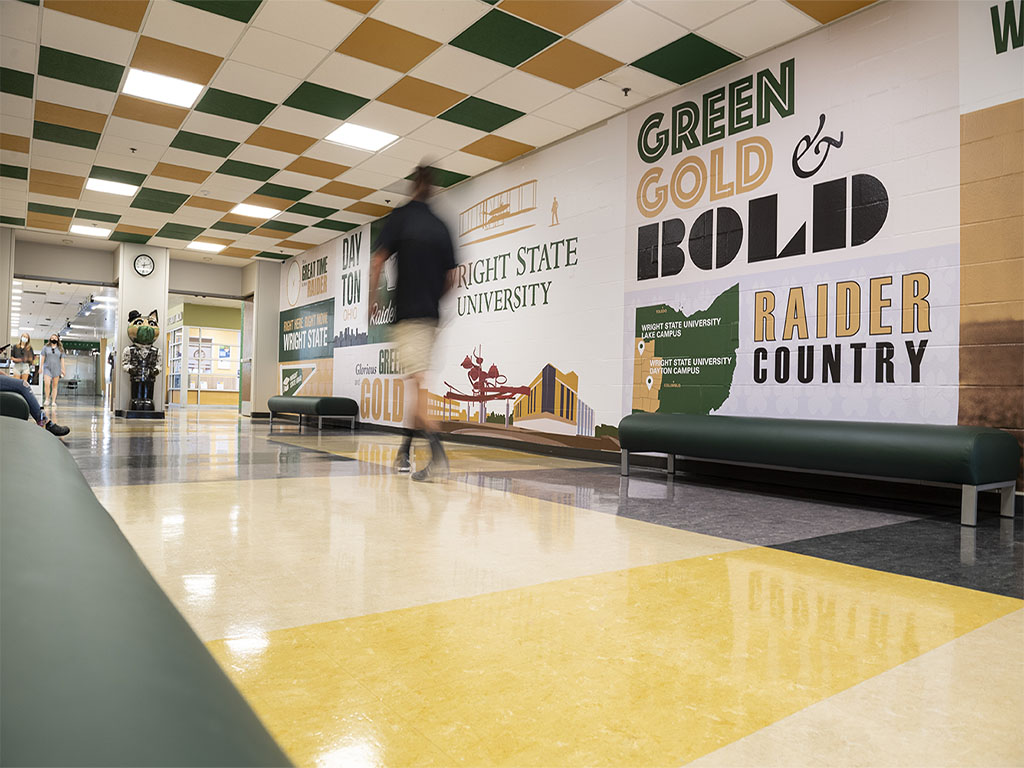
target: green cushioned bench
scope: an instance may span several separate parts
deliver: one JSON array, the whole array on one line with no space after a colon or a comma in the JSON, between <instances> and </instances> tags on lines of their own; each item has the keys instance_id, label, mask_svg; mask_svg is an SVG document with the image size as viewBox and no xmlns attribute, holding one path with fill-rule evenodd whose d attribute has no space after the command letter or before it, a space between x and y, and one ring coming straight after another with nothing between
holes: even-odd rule
<instances>
[{"instance_id":1,"label":"green cushioned bench","mask_svg":"<svg viewBox=\"0 0 1024 768\"><path fill-rule=\"evenodd\" d=\"M28 420L30 417L30 410L27 402L18 392L0 391L0 415L10 417L21 420Z\"/></svg>"},{"instance_id":2,"label":"green cushioned bench","mask_svg":"<svg viewBox=\"0 0 1024 768\"><path fill-rule=\"evenodd\" d=\"M0 692L0 766L278 766L291 764L203 644L151 576L106 510L100 505L63 443L31 422L3 419L0 447L0 527L0 603L4 617L0 625Z\"/></svg>"},{"instance_id":3,"label":"green cushioned bench","mask_svg":"<svg viewBox=\"0 0 1024 768\"><path fill-rule=\"evenodd\" d=\"M1020 451L1016 438L1004 431L982 427L905 424L642 413L625 416L619 424L619 439L622 452L622 475L629 475L629 452L667 453L669 474L674 474L676 457L876 479L898 480L962 487L961 523L976 526L978 490L1001 490L1001 515L1013 517L1014 488L1019 466Z\"/></svg>"},{"instance_id":4,"label":"green cushioned bench","mask_svg":"<svg viewBox=\"0 0 1024 768\"><path fill-rule=\"evenodd\" d=\"M274 396L268 399L268 409L270 413L270 419L269 430L273 430L274 413L293 414L298 415L300 432L302 427L302 415L317 417L318 430L322 429L323 417L348 419L350 428L354 430L359 413L359 407L355 400L343 397L287 396Z\"/></svg>"}]
</instances>

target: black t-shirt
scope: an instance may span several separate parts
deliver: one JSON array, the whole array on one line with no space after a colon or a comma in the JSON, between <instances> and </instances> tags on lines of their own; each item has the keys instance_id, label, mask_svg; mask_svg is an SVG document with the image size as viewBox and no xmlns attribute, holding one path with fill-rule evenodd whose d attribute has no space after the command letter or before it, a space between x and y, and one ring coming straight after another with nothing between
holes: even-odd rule
<instances>
[{"instance_id":1,"label":"black t-shirt","mask_svg":"<svg viewBox=\"0 0 1024 768\"><path fill-rule=\"evenodd\" d=\"M396 320L439 317L439 301L443 294L447 272L456 267L452 241L448 230L443 221L434 214L426 203L414 200L392 211L388 216L373 251L382 250L397 258L397 282L395 294Z\"/></svg>"}]
</instances>

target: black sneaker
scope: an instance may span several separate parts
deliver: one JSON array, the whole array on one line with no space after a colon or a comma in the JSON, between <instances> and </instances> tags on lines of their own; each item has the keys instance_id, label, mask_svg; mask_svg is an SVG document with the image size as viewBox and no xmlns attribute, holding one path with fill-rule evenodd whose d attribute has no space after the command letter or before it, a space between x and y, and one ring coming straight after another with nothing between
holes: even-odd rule
<instances>
[{"instance_id":1,"label":"black sneaker","mask_svg":"<svg viewBox=\"0 0 1024 768\"><path fill-rule=\"evenodd\" d=\"M430 482L436 479L443 479L447 477L449 473L449 466L446 458L442 458L438 459L432 459L426 467L412 474L412 480L420 482Z\"/></svg>"},{"instance_id":2,"label":"black sneaker","mask_svg":"<svg viewBox=\"0 0 1024 768\"><path fill-rule=\"evenodd\" d=\"M411 471L412 467L409 455L404 453L399 453L396 458L393 465L395 470L400 473L407 473Z\"/></svg>"},{"instance_id":3,"label":"black sneaker","mask_svg":"<svg viewBox=\"0 0 1024 768\"><path fill-rule=\"evenodd\" d=\"M61 426L52 421L48 421L45 427L46 430L58 437L66 436L70 432L70 428L66 426Z\"/></svg>"}]
</instances>

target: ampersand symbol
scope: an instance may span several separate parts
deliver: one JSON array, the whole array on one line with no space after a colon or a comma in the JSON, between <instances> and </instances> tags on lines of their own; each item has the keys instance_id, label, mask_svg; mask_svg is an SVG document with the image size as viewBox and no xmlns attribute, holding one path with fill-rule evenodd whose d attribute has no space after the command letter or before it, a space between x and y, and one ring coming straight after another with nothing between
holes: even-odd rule
<instances>
[{"instance_id":1,"label":"ampersand symbol","mask_svg":"<svg viewBox=\"0 0 1024 768\"><path fill-rule=\"evenodd\" d=\"M840 132L838 139L827 136L821 136L825 121L825 115L821 113L817 131L813 138L807 134L798 141L792 157L792 170L799 178L807 178L817 173L824 164L832 147L839 148L843 143L843 131ZM821 155L820 161L813 169L806 171L800 167L799 162L808 151L813 148L814 155ZM826 145L823 152L822 145Z\"/></svg>"}]
</instances>

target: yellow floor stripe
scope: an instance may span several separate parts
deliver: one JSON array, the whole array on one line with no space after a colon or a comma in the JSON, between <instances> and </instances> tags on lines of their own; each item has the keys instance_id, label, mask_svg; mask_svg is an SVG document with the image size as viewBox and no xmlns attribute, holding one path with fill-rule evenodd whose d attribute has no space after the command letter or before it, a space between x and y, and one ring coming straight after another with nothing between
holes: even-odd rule
<instances>
[{"instance_id":1,"label":"yellow floor stripe","mask_svg":"<svg viewBox=\"0 0 1024 768\"><path fill-rule=\"evenodd\" d=\"M302 765L372 765L635 766L678 765L706 754L1022 607L1018 600L757 547L365 616L213 642L209 646L286 750Z\"/></svg>"}]
</instances>

